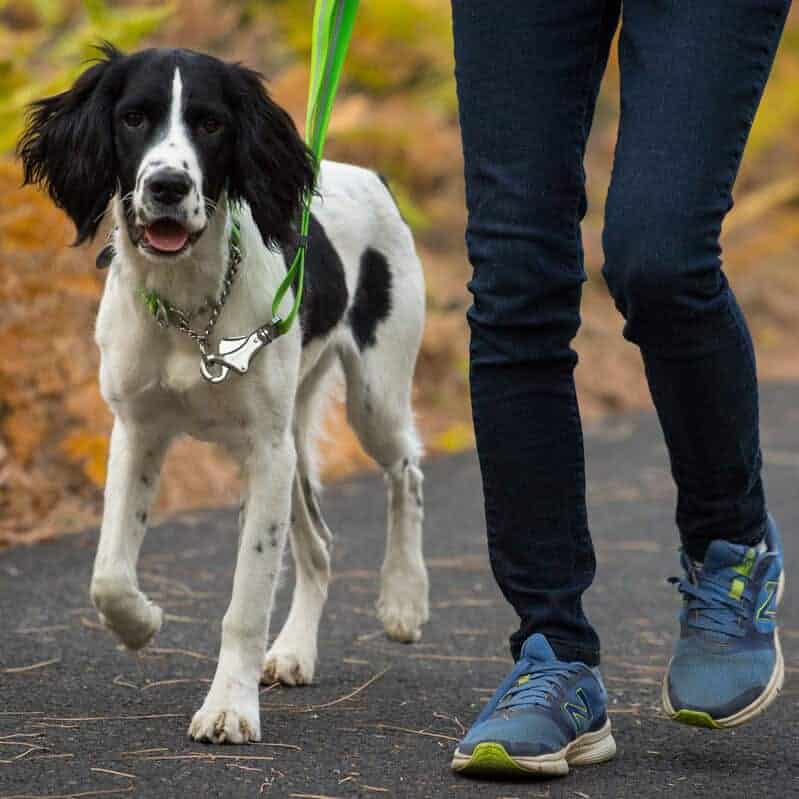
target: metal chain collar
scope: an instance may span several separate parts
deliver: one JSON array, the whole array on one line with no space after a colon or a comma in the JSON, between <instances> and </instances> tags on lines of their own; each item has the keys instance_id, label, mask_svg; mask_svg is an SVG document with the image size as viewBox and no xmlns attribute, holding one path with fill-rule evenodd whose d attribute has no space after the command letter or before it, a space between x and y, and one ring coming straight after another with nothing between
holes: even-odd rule
<instances>
[{"instance_id":1,"label":"metal chain collar","mask_svg":"<svg viewBox=\"0 0 799 799\"><path fill-rule=\"evenodd\" d=\"M209 300L192 313L185 312L153 291L144 291L144 302L162 328L173 328L185 334L199 345L202 355L206 356L208 341L231 291L232 286L238 274L238 268L242 259L241 249L232 239L229 246L229 262L218 299L214 302ZM211 311L203 333L192 328L191 321Z\"/></svg>"},{"instance_id":2,"label":"metal chain collar","mask_svg":"<svg viewBox=\"0 0 799 799\"><path fill-rule=\"evenodd\" d=\"M163 298L154 291L143 291L142 295L146 306L161 327L176 329L197 343L200 350L200 370L203 377L211 383L222 383L232 369L243 375L247 371L252 358L258 351L282 334L278 317L259 327L246 336L220 339L218 353L208 352L208 342L236 279L243 256L240 247L240 231L238 222L234 219L229 246L229 261L220 294L216 301L208 301L191 313L187 313ZM209 312L207 324L202 332L197 331L191 324L193 320Z\"/></svg>"}]
</instances>

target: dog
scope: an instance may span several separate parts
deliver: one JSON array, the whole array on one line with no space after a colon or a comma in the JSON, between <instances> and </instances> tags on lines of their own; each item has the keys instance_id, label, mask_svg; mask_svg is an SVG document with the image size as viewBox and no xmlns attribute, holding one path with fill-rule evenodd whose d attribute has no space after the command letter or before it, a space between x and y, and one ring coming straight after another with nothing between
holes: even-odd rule
<instances>
[{"instance_id":1,"label":"dog","mask_svg":"<svg viewBox=\"0 0 799 799\"><path fill-rule=\"evenodd\" d=\"M422 453L411 406L412 379L424 322L424 278L411 234L382 178L365 168L323 161L315 181L314 161L288 114L271 99L258 72L184 49L150 49L127 55L105 43L98 58L66 92L33 103L18 148L26 183L40 185L76 225L76 245L94 239L106 213L113 214L109 271L96 321L102 395L114 414L102 524L91 584L91 597L103 623L131 650L143 648L162 626L163 613L137 585L137 561L164 454L175 436L188 435L223 446L240 463L244 485L232 597L222 622L220 654L210 690L188 727L191 739L240 744L260 740L259 681L298 685L312 682L316 663L318 628L329 585L331 536L318 507L314 444L337 363L344 372L348 419L365 449L385 473L388 495L388 529L377 610L389 639L416 642L428 617L428 578L422 551ZM199 345L174 324L163 328L141 297L159 297L203 329L220 297L225 301L206 346L211 353L221 338L246 335L271 319L271 303L299 243L298 220L304 197L314 193L300 321L254 356L248 372L213 384L202 377ZM285 542L290 537L296 578L289 616L268 651L269 625ZM233 235L240 263L232 280ZM280 309L287 314L293 299L289 292Z\"/></svg>"}]
</instances>

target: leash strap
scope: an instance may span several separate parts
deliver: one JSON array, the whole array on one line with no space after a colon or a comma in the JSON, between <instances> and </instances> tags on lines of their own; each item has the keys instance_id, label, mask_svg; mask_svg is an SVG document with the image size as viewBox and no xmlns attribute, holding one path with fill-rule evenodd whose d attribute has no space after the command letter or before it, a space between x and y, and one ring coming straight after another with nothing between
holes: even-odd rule
<instances>
[{"instance_id":1,"label":"leash strap","mask_svg":"<svg viewBox=\"0 0 799 799\"><path fill-rule=\"evenodd\" d=\"M312 36L311 71L306 121L306 140L315 160L315 172L318 176L324 144L333 104L347 52L360 0L316 0ZM277 291L272 304L272 314L277 335L281 335L290 329L297 315L302 300L304 280L304 268L310 222L310 207L312 197L310 193L304 198L300 226L299 242L292 264ZM294 286L294 301L286 318L279 317L279 309L285 295Z\"/></svg>"}]
</instances>

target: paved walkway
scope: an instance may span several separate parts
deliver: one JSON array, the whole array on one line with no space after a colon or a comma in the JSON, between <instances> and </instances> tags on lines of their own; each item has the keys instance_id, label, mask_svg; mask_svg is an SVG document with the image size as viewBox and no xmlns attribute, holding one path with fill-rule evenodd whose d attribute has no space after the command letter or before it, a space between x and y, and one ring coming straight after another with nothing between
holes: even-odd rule
<instances>
[{"instance_id":1,"label":"paved walkway","mask_svg":"<svg viewBox=\"0 0 799 799\"><path fill-rule=\"evenodd\" d=\"M432 581L433 614L422 642L409 647L385 641L373 612L384 525L383 481L370 477L329 487L323 504L336 540L334 582L322 632L317 683L310 688L265 690L262 696L263 744L240 748L197 745L184 737L191 712L199 706L214 668L221 618L229 596L236 534L234 512L226 510L188 516L150 532L142 561L141 584L166 608L168 622L150 649L138 657L119 650L111 636L98 627L87 596L95 533L0 555L0 797L104 796L169 797L490 797L499 798L732 797L739 799L799 796L798 655L799 609L789 576L799 572L799 552L794 533L799 527L799 387L771 386L763 392L764 441L770 499L786 538L789 581L781 615L788 676L780 705L749 727L728 733L681 728L658 713L660 682L676 628L677 593L664 579L677 571L672 488L656 422L651 416L621 417L587 435L591 515L600 575L586 602L604 640L604 669L620 756L608 765L573 771L566 779L547 783L477 783L453 776L447 768L455 740L508 667L505 640L514 623L488 571L481 525L479 476L472 454L426 464L426 548ZM285 615L289 591L282 591L277 620Z\"/></svg>"}]
</instances>

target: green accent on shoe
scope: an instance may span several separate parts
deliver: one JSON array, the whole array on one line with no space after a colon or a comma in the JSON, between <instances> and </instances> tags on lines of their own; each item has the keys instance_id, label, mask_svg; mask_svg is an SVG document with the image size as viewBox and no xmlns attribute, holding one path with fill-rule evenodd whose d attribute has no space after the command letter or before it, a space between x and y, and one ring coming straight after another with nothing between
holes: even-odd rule
<instances>
[{"instance_id":1,"label":"green accent on shoe","mask_svg":"<svg viewBox=\"0 0 799 799\"><path fill-rule=\"evenodd\" d=\"M729 595L732 599L740 600L744 590L745 586L745 580L738 578L732 579Z\"/></svg>"},{"instance_id":2,"label":"green accent on shoe","mask_svg":"<svg viewBox=\"0 0 799 799\"><path fill-rule=\"evenodd\" d=\"M757 551L753 548L749 547L743 561L737 566L733 567L733 571L746 577L749 577L754 566L757 556Z\"/></svg>"},{"instance_id":3,"label":"green accent on shoe","mask_svg":"<svg viewBox=\"0 0 799 799\"><path fill-rule=\"evenodd\" d=\"M672 716L672 720L688 725L712 729L722 729L708 713L702 711L680 710Z\"/></svg>"},{"instance_id":4,"label":"green accent on shoe","mask_svg":"<svg viewBox=\"0 0 799 799\"><path fill-rule=\"evenodd\" d=\"M518 774L528 774L529 772L517 764L508 754L501 744L494 742L482 742L476 746L470 759L460 771L471 771L484 773L505 774L509 773Z\"/></svg>"}]
</instances>

